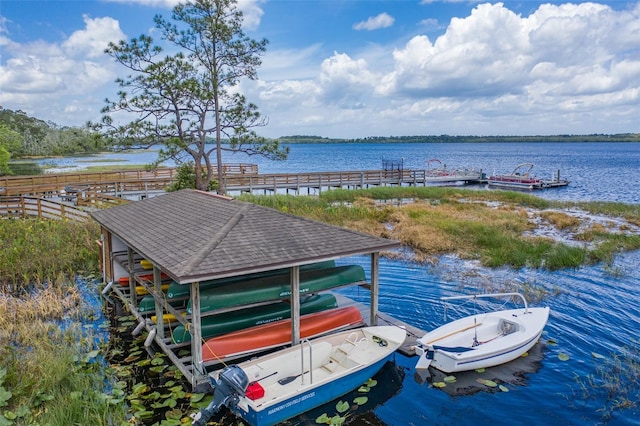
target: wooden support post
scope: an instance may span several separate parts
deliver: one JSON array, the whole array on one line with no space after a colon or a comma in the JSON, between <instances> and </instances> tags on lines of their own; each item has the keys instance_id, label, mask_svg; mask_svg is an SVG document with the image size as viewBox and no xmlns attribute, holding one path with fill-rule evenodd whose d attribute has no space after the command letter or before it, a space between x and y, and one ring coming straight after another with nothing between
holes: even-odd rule
<instances>
[{"instance_id":1,"label":"wooden support post","mask_svg":"<svg viewBox=\"0 0 640 426\"><path fill-rule=\"evenodd\" d=\"M371 276L370 305L371 309L370 314L370 326L374 326L377 325L379 288L379 259L380 255L379 252L371 253Z\"/></svg>"},{"instance_id":2,"label":"wooden support post","mask_svg":"<svg viewBox=\"0 0 640 426\"><path fill-rule=\"evenodd\" d=\"M190 283L190 291L192 312L190 332L191 330L191 347L193 371L192 384L194 386L202 376L206 375L203 365L202 352L201 314L200 307L200 295L199 282Z\"/></svg>"},{"instance_id":3,"label":"wooden support post","mask_svg":"<svg viewBox=\"0 0 640 426\"><path fill-rule=\"evenodd\" d=\"M128 261L129 282L130 298L130 302L133 307L137 309L137 301L136 284L134 276L134 255L133 250L129 247L127 247Z\"/></svg>"},{"instance_id":4,"label":"wooden support post","mask_svg":"<svg viewBox=\"0 0 640 426\"><path fill-rule=\"evenodd\" d=\"M154 297L155 302L156 324L157 336L162 340L165 336L164 329L164 321L163 316L164 312L163 307L163 303L156 297ZM162 295L161 270L154 265L153 266L153 272L154 290L157 295Z\"/></svg>"},{"instance_id":5,"label":"wooden support post","mask_svg":"<svg viewBox=\"0 0 640 426\"><path fill-rule=\"evenodd\" d=\"M291 297L290 298L291 311L292 325L292 345L296 345L300 343L300 287L299 266L294 266L290 268Z\"/></svg>"}]
</instances>

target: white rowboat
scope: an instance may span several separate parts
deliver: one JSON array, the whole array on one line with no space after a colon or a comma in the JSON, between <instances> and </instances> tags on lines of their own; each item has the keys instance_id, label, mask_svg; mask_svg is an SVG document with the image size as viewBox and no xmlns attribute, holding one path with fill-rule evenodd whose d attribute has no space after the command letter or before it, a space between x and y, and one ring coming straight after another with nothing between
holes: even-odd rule
<instances>
[{"instance_id":1,"label":"white rowboat","mask_svg":"<svg viewBox=\"0 0 640 426\"><path fill-rule=\"evenodd\" d=\"M524 303L524 308L490 312L469 316L446 324L426 334L417 340L416 353L420 356L415 369L422 370L432 367L447 373L472 370L500 365L518 358L536 344L548 320L549 314L549 307L529 308L524 297L519 293L497 293L493 294L448 297L441 300L481 298L503 296L516 296L521 298Z\"/></svg>"}]
</instances>

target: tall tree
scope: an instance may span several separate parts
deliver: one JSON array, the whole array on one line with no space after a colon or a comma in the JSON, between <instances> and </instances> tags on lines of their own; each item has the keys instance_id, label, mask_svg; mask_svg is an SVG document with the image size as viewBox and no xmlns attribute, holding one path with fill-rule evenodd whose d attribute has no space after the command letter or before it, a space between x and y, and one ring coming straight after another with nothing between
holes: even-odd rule
<instances>
[{"instance_id":1,"label":"tall tree","mask_svg":"<svg viewBox=\"0 0 640 426\"><path fill-rule=\"evenodd\" d=\"M140 146L163 145L157 162L170 158L181 160L185 154L193 159L195 165L196 189L206 190L214 176L211 157L216 152L218 192L225 193L222 158L222 150L239 151L252 155L257 154L274 159L285 159L289 151L277 142L258 136L254 129L266 125L268 121L261 116L256 105L249 102L237 89L241 78L256 79L261 56L266 50L267 40L256 41L246 36L242 29L243 14L236 7L236 0L192 0L174 7L171 22L158 15L153 20L162 38L178 52L165 56L162 48L154 44L151 37L142 35L127 42L111 43L105 52L130 71L128 76L116 80L121 88L117 101L106 100L102 122L96 126L122 146ZM114 115L121 112L134 115L135 119L123 125L115 125ZM214 136L216 144L206 144Z\"/></svg>"}]
</instances>

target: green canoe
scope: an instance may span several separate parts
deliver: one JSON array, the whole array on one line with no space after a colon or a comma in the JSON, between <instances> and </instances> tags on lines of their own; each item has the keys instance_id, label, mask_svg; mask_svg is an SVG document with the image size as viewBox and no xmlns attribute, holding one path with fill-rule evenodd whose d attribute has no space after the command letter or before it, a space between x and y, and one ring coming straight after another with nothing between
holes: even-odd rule
<instances>
[{"instance_id":1,"label":"green canoe","mask_svg":"<svg viewBox=\"0 0 640 426\"><path fill-rule=\"evenodd\" d=\"M200 290L204 291L214 287L252 280L273 277L286 277L288 280L289 268L284 268L270 271L231 277L215 280L200 282ZM167 291L167 299L176 299L189 297L190 291L190 286L186 284L182 284L172 281ZM335 267L335 261L331 260L300 266L300 272L330 268Z\"/></svg>"},{"instance_id":2,"label":"green canoe","mask_svg":"<svg viewBox=\"0 0 640 426\"><path fill-rule=\"evenodd\" d=\"M139 312L149 313L150 312L155 312L155 301L152 295L146 295L139 301L138 308ZM171 306L177 309L183 309L186 307L187 301L185 298L180 300L170 300L168 301Z\"/></svg>"},{"instance_id":3,"label":"green canoe","mask_svg":"<svg viewBox=\"0 0 640 426\"><path fill-rule=\"evenodd\" d=\"M201 318L201 330L203 338L208 338L251 327L290 318L291 315L290 304L286 302L279 302L271 304L206 316ZM301 299L300 311L301 315L317 312L337 307L337 302L334 296L330 294L319 294L310 296ZM181 343L190 341L191 335L183 325L179 325L172 331L172 343Z\"/></svg>"},{"instance_id":4,"label":"green canoe","mask_svg":"<svg viewBox=\"0 0 640 426\"><path fill-rule=\"evenodd\" d=\"M263 302L279 300L290 296L290 277L281 275L250 280L213 288L200 292L200 307L202 312L242 305L246 305ZM300 272L300 294L305 295L357 282L362 282L366 280L365 273L362 267L358 265L350 265ZM191 301L187 305L187 313L192 314Z\"/></svg>"}]
</instances>

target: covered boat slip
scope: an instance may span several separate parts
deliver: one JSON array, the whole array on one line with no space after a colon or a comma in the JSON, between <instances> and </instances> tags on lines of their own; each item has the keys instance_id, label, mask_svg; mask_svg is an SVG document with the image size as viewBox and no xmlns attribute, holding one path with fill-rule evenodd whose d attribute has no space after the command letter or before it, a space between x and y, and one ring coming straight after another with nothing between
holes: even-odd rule
<instances>
[{"instance_id":1,"label":"covered boat slip","mask_svg":"<svg viewBox=\"0 0 640 426\"><path fill-rule=\"evenodd\" d=\"M340 282L327 285L322 292L348 285L361 285L371 289L368 311L362 316L366 324L376 325L380 316L378 309L379 257L381 252L399 247L399 242L368 235L283 213L279 211L196 190L184 190L94 212L90 215L100 224L103 270L106 282L105 295L111 290L140 322L134 333L139 333L145 328L149 333L145 345L149 348L154 342L185 375L195 389L207 380L207 370L215 367L215 363L204 363L202 351L203 336L201 326L203 316L211 315L277 303L289 300L291 321L291 345L300 343L301 306L304 298L301 270L315 264L367 254L371 259L370 281ZM239 296L236 303L203 313L201 309L204 291L199 284L254 274L273 274L287 270L289 290L278 298L244 301ZM192 309L191 316L186 310L186 304L175 306L169 303L163 286L168 280L190 289L186 300ZM179 344L174 343L170 332L179 324L190 331L190 340ZM146 292L154 297L155 310L142 312L138 307ZM354 303L337 296L339 306ZM144 258L145 268L140 264Z\"/></svg>"}]
</instances>

